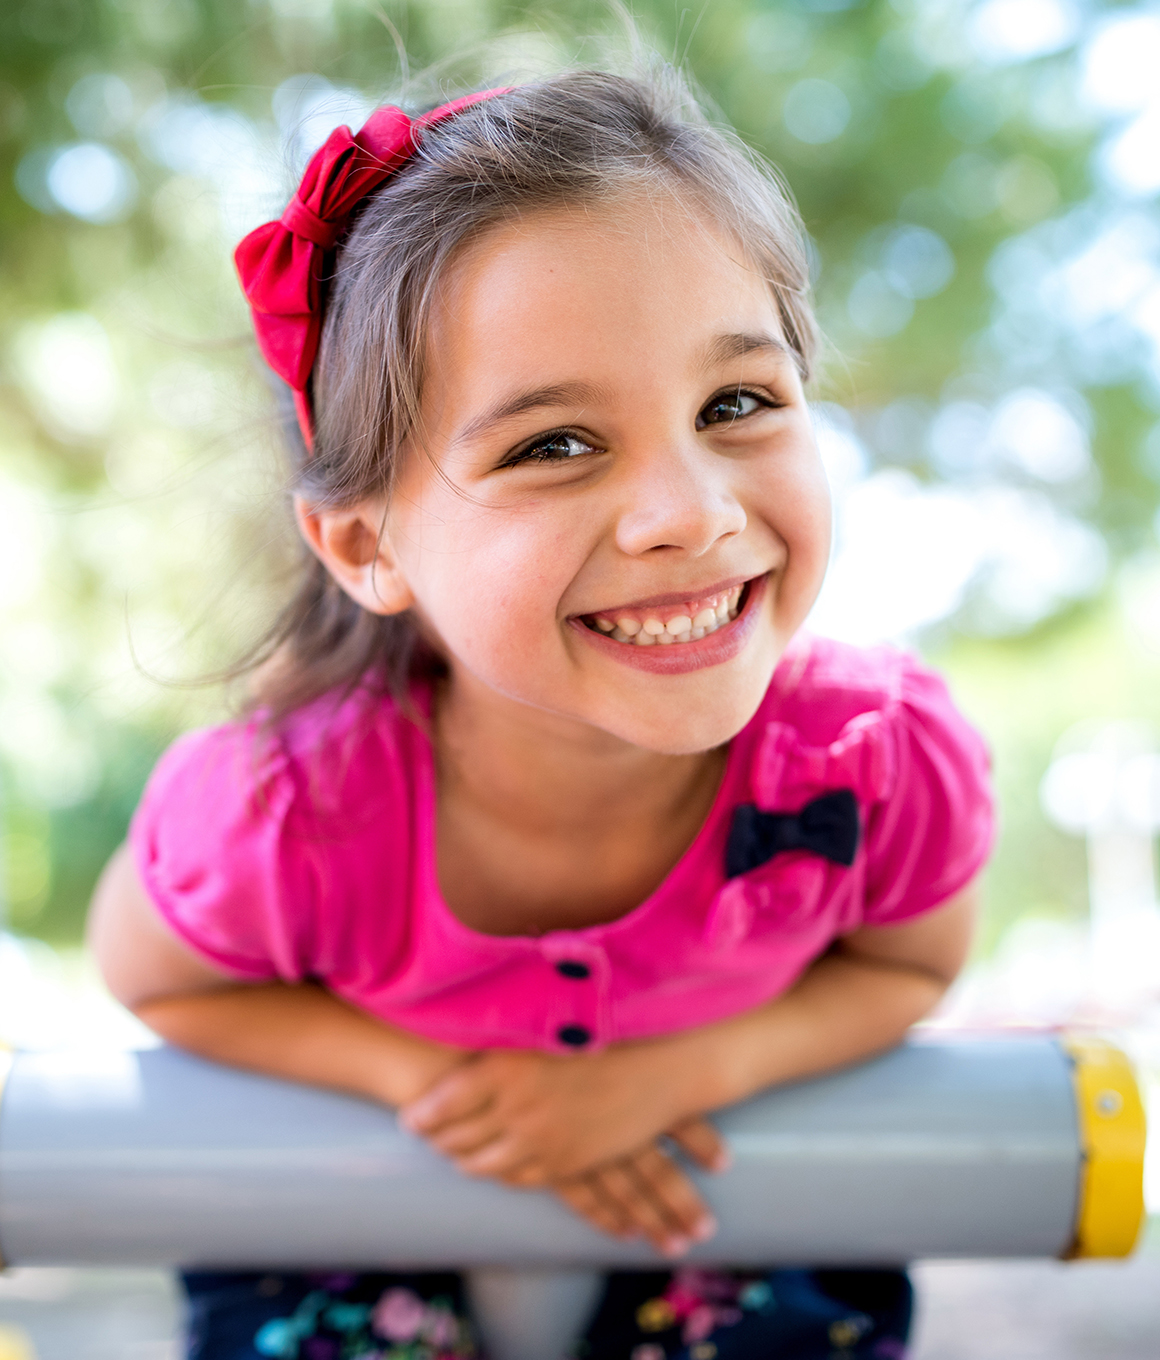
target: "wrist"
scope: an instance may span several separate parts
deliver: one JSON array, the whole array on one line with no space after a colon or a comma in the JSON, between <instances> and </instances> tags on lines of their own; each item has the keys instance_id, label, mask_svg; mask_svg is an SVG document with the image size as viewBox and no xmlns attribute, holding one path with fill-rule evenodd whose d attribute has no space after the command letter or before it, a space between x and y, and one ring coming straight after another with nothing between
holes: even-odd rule
<instances>
[{"instance_id":1,"label":"wrist","mask_svg":"<svg viewBox=\"0 0 1160 1360\"><path fill-rule=\"evenodd\" d=\"M385 1054L372 1079L371 1095L376 1101L394 1108L402 1108L423 1095L470 1056L471 1051L407 1036L404 1051Z\"/></svg>"},{"instance_id":2,"label":"wrist","mask_svg":"<svg viewBox=\"0 0 1160 1360\"><path fill-rule=\"evenodd\" d=\"M634 1090L645 1092L656 1108L658 1128L668 1128L683 1120L731 1102L731 1097L721 1094L720 1049L706 1029L694 1029L661 1038L627 1043L616 1050L617 1058L622 1062L627 1080Z\"/></svg>"}]
</instances>

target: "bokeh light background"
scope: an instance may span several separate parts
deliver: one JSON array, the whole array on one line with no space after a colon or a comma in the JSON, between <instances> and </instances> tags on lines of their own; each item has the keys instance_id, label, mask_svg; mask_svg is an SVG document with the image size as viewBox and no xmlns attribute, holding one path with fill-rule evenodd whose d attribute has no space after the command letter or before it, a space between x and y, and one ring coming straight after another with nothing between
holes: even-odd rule
<instances>
[{"instance_id":1,"label":"bokeh light background","mask_svg":"<svg viewBox=\"0 0 1160 1360\"><path fill-rule=\"evenodd\" d=\"M1083 719L1160 723L1160 215L1160 6L1061 0L715 0L699 10L640 0L632 8L645 38L689 69L718 109L785 172L809 225L828 359L815 392L820 438L837 495L835 557L814 626L860 642L890 640L919 649L943 668L994 748L1005 832L989 881L979 967L1021 960L1006 1000L1026 1018L1058 1020L1079 993L1064 986L1082 952L1088 898L1083 840L1049 825L1037 792L1058 741ZM334 125L359 122L384 95L421 106L450 91L600 59L603 39L623 50L625 36L609 6L433 0L7 0L0 9L0 865L6 923L0 1027L25 1041L67 1038L87 965L76 951L93 878L120 837L152 761L177 730L228 712L230 692L184 683L228 664L269 617L283 585L286 532L274 417L229 257L240 235L279 211L302 165ZM1151 1005L1160 997L1160 958L1154 960Z\"/></svg>"}]
</instances>

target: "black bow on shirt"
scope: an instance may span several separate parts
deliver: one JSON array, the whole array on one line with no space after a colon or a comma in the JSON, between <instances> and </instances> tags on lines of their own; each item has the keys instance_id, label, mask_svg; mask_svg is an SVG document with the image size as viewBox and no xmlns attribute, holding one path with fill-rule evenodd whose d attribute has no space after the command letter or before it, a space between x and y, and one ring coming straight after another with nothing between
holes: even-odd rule
<instances>
[{"instance_id":1,"label":"black bow on shirt","mask_svg":"<svg viewBox=\"0 0 1160 1360\"><path fill-rule=\"evenodd\" d=\"M852 865L861 836L857 801L851 789L841 789L821 795L809 802L797 813L773 813L761 811L755 804L739 805L734 812L726 848L726 874L731 878L760 866L782 851L804 849L846 866Z\"/></svg>"}]
</instances>

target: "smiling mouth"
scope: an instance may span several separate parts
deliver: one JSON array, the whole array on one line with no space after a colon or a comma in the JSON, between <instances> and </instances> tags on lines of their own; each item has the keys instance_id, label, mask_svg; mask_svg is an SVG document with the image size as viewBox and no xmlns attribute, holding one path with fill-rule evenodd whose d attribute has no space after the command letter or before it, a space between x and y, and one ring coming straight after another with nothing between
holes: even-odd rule
<instances>
[{"instance_id":1,"label":"smiling mouth","mask_svg":"<svg viewBox=\"0 0 1160 1360\"><path fill-rule=\"evenodd\" d=\"M621 644L638 647L686 645L700 640L733 622L742 611L751 584L747 582L714 595L692 599L660 608L619 608L580 617L584 626Z\"/></svg>"}]
</instances>

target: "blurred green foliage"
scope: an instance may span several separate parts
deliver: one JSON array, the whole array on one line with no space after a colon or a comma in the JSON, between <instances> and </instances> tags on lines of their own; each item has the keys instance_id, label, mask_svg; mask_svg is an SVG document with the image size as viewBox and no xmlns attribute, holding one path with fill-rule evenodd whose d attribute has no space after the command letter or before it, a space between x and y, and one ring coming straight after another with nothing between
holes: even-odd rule
<instances>
[{"instance_id":1,"label":"blurred green foliage","mask_svg":"<svg viewBox=\"0 0 1160 1360\"><path fill-rule=\"evenodd\" d=\"M600 59L601 41L624 46L618 17L604 5L457 0L10 0L0 7L0 488L6 528L0 551L0 767L5 887L12 926L59 942L77 938L94 875L123 830L152 759L176 730L223 712L222 692L168 684L229 663L277 599L286 542L275 436L228 255L233 239L279 208L304 149L294 120L313 90L355 103L397 90L403 80L396 33L415 72L414 96ZM1160 381L1144 336L1102 312L1087 331L1020 281L1082 251L1104 231L1154 212L1147 194L1129 202L1093 168L1109 119L1078 96L1084 45L1117 7L1081 6L1075 32L1028 54L997 53L978 4L946 0L716 0L696 10L644 0L632 8L645 39L687 68L727 120L781 167L799 201L816 250L819 312L832 346L818 394L850 413L847 432L865 460L859 476L897 467L919 486L978 484L983 469L969 443L938 435L940 412L978 420L1014 389L1055 392L1094 453L1094 468L1038 478L1011 464L988 472L1101 535L1114 565L1010 621L971 594L911 631L956 680L960 696L994 742L1007 831L992 879L987 945L1023 910L1075 916L1085 909L1082 846L1045 825L1035 792L1056 738L1074 720L1093 714L1160 718L1155 660L1135 622L1158 589L1150 560L1159 458Z\"/></svg>"}]
</instances>

